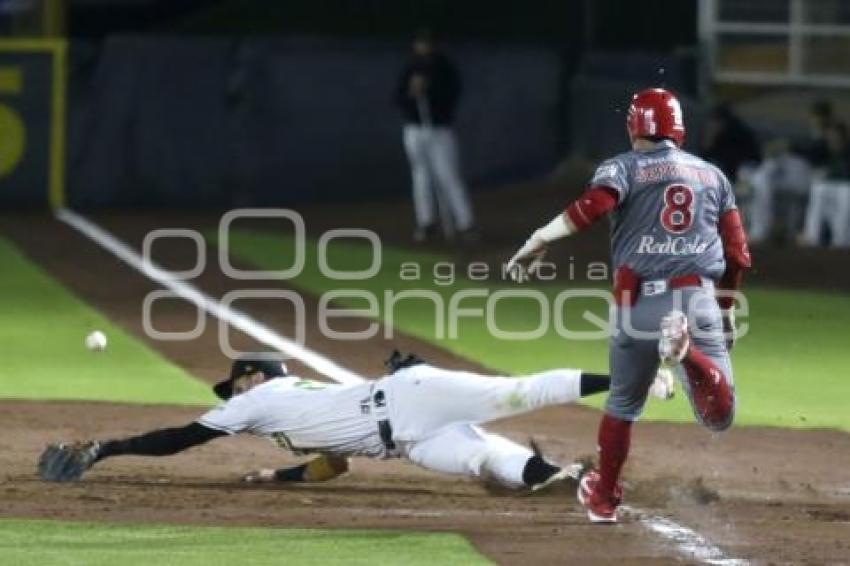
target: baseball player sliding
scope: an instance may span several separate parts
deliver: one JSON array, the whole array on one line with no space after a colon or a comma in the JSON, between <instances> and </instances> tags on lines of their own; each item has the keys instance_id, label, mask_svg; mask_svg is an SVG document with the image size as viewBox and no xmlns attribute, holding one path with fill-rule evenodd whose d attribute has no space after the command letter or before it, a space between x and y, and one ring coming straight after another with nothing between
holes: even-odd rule
<instances>
[{"instance_id":1,"label":"baseball player sliding","mask_svg":"<svg viewBox=\"0 0 850 566\"><path fill-rule=\"evenodd\" d=\"M520 378L490 377L432 366L413 356L404 357L395 351L387 362L389 374L377 380L353 385L328 384L288 375L285 364L268 358L235 360L229 377L216 385L214 391L224 402L185 427L160 429L133 438L48 446L39 460L39 475L47 481L77 481L94 463L120 455L164 456L174 454L222 436L246 432L272 438L280 447L298 454L320 455L302 466L249 473L245 481L317 482L332 479L348 470L348 457L359 456L380 459L403 457L422 467L440 472L490 479L508 487L537 489L568 477L578 479L579 465L563 468L546 460L534 446L530 449L476 426L482 423L552 405L574 403L581 397L609 389L609 376L586 373L576 369L557 369Z\"/></svg>"},{"instance_id":2,"label":"baseball player sliding","mask_svg":"<svg viewBox=\"0 0 850 566\"><path fill-rule=\"evenodd\" d=\"M640 415L659 362L675 367L698 421L713 431L721 431L732 425L735 403L729 350L734 339L733 300L730 293L715 294L715 290L736 291L751 261L746 239L729 181L716 167L680 149L686 135L681 107L674 95L664 89L648 89L633 95L626 126L633 149L601 163L585 193L547 225L537 230L507 265L514 279L524 280L537 269L548 243L582 230L606 215L610 217L615 302L610 343L611 388L598 432L599 468L582 477L577 495L592 522L615 522L623 492L618 480L629 451L632 424Z\"/></svg>"}]
</instances>

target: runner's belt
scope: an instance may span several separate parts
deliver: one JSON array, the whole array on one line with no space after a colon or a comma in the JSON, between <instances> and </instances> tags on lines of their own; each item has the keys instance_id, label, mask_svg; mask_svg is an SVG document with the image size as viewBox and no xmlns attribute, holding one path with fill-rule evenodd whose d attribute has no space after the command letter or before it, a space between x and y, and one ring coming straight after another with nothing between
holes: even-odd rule
<instances>
[{"instance_id":1,"label":"runner's belt","mask_svg":"<svg viewBox=\"0 0 850 566\"><path fill-rule=\"evenodd\" d=\"M614 299L617 306L628 307L635 305L639 297L643 296L648 297L662 294L668 291L688 287L699 287L710 288L714 285L711 280L696 274L689 274L672 277L668 279L643 279L628 266L621 266L614 273Z\"/></svg>"},{"instance_id":2,"label":"runner's belt","mask_svg":"<svg viewBox=\"0 0 850 566\"><path fill-rule=\"evenodd\" d=\"M661 294L669 290L678 289L688 287L700 287L704 286L702 277L692 274L673 277L669 279L647 280L642 280L640 284L641 295L650 296Z\"/></svg>"}]
</instances>

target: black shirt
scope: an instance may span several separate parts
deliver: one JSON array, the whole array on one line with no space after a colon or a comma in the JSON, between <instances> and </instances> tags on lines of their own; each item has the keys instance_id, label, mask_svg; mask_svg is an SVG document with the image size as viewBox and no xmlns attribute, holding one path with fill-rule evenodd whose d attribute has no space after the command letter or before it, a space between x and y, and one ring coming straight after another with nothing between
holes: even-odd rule
<instances>
[{"instance_id":1,"label":"black shirt","mask_svg":"<svg viewBox=\"0 0 850 566\"><path fill-rule=\"evenodd\" d=\"M703 157L708 161L718 166L727 177L734 181L740 166L746 163L757 163L761 161L761 154L758 142L754 133L747 125L737 119L730 119L725 126L716 136L710 145L703 149Z\"/></svg>"},{"instance_id":2,"label":"black shirt","mask_svg":"<svg viewBox=\"0 0 850 566\"><path fill-rule=\"evenodd\" d=\"M456 68L446 55L439 53L434 53L427 57L417 57L407 64L400 75L396 91L396 102L400 109L406 123L415 124L423 124L424 120L416 99L409 94L409 85L411 77L418 74L422 76L426 82L423 99L427 106L426 112L430 113L431 124L438 126L448 126L452 124L457 104L461 91L461 80Z\"/></svg>"}]
</instances>

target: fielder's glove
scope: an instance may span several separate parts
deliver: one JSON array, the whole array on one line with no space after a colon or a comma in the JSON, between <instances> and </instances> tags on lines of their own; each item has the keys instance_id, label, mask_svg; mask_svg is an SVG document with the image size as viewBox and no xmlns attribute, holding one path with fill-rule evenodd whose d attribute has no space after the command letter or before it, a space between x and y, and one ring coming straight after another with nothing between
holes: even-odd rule
<instances>
[{"instance_id":1,"label":"fielder's glove","mask_svg":"<svg viewBox=\"0 0 850 566\"><path fill-rule=\"evenodd\" d=\"M41 479L47 481L60 482L77 481L96 462L100 449L100 444L95 441L89 441L70 444L51 444L43 451L38 464L38 473Z\"/></svg>"},{"instance_id":2,"label":"fielder's glove","mask_svg":"<svg viewBox=\"0 0 850 566\"><path fill-rule=\"evenodd\" d=\"M735 344L737 336L735 321L734 308L721 310L723 332L727 347L727 351L731 351Z\"/></svg>"},{"instance_id":3,"label":"fielder's glove","mask_svg":"<svg viewBox=\"0 0 850 566\"><path fill-rule=\"evenodd\" d=\"M508 274L513 281L520 283L530 280L537 272L541 265L547 249L546 242L533 234L520 249L511 258L507 264L507 270Z\"/></svg>"}]
</instances>

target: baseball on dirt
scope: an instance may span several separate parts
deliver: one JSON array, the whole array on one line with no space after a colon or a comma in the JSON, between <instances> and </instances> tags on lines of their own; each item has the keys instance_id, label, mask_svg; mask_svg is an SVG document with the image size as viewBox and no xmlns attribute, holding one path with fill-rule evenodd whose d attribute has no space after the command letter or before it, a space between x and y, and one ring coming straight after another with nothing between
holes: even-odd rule
<instances>
[{"instance_id":1,"label":"baseball on dirt","mask_svg":"<svg viewBox=\"0 0 850 566\"><path fill-rule=\"evenodd\" d=\"M99 352L105 350L108 342L105 334L98 330L89 333L85 339L85 344L88 350L95 352Z\"/></svg>"}]
</instances>

